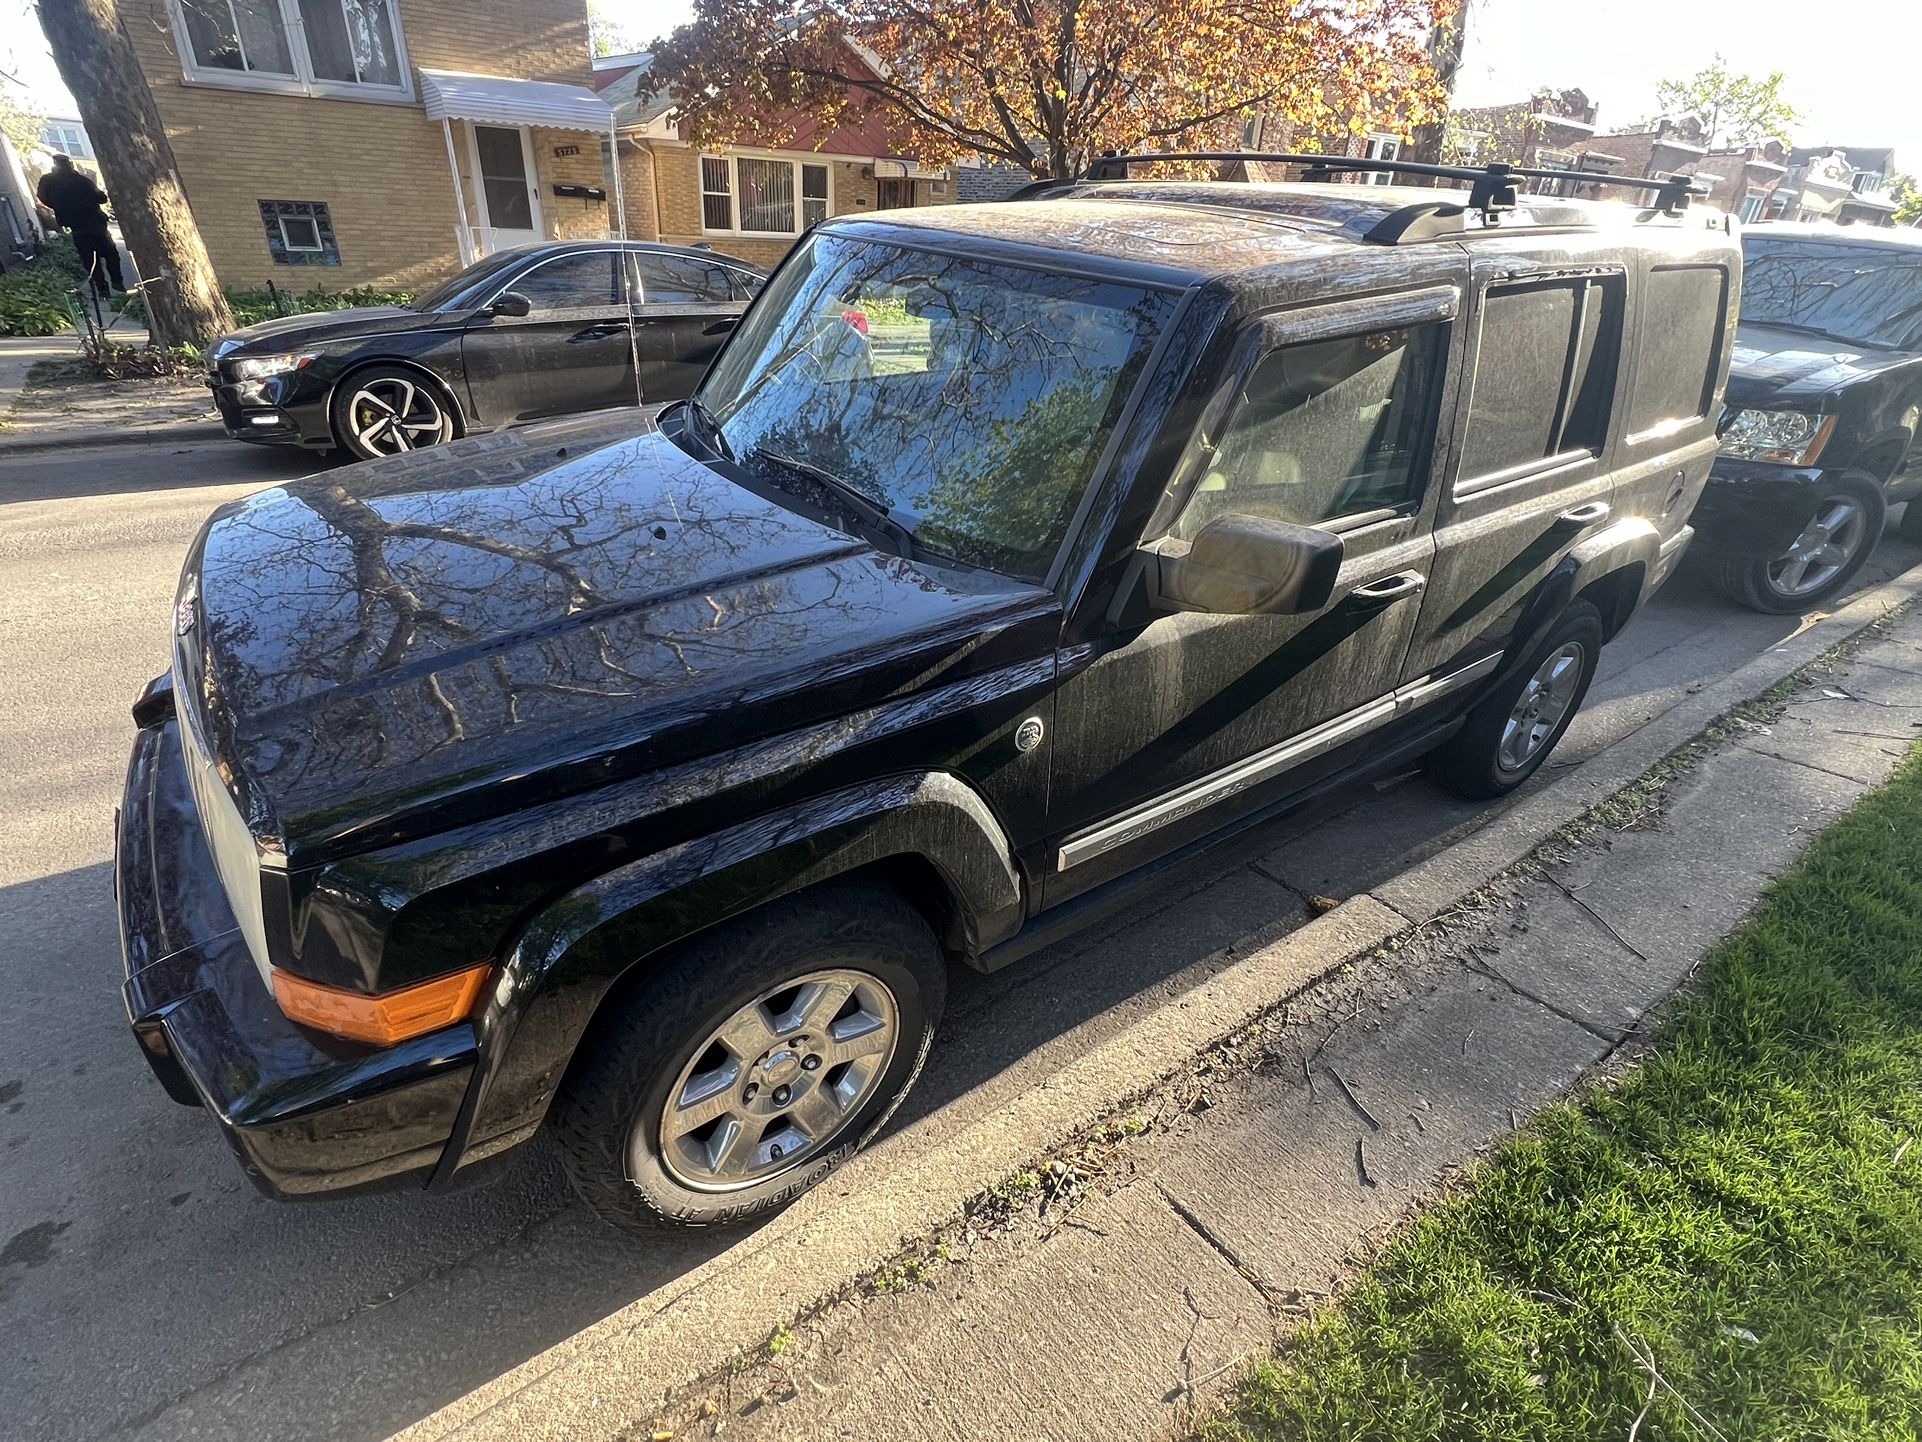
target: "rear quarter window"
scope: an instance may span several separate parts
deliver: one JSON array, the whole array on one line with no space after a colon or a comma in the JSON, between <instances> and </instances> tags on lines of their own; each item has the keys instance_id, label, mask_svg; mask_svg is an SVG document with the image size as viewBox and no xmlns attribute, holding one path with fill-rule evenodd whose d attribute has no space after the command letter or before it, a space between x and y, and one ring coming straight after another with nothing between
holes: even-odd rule
<instances>
[{"instance_id":1,"label":"rear quarter window","mask_svg":"<svg viewBox=\"0 0 1922 1442\"><path fill-rule=\"evenodd\" d=\"M1631 442L1669 434L1707 416L1720 363L1728 292L1728 270L1719 264L1664 266L1649 272L1643 309L1643 330L1633 381L1627 428Z\"/></svg>"}]
</instances>

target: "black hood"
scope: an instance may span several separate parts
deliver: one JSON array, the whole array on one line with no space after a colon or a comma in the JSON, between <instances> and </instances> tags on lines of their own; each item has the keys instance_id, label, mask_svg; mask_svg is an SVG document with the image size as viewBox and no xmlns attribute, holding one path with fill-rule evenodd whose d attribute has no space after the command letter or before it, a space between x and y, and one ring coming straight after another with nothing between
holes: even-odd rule
<instances>
[{"instance_id":1,"label":"black hood","mask_svg":"<svg viewBox=\"0 0 1922 1442\"><path fill-rule=\"evenodd\" d=\"M1736 346L1732 356L1728 397L1731 404L1747 406L1800 406L1812 408L1824 397L1875 374L1914 362L1918 358L1910 353L1858 346L1803 331L1744 320L1738 325Z\"/></svg>"},{"instance_id":2,"label":"black hood","mask_svg":"<svg viewBox=\"0 0 1922 1442\"><path fill-rule=\"evenodd\" d=\"M278 839L294 865L430 829L431 813L513 808L793 728L1008 662L1011 649L1052 647L1053 594L991 578L940 577L723 478L629 412L619 423L644 433L597 448L578 439L596 423L584 420L456 443L275 487L216 512L191 556L183 586L199 596L176 656L177 689L258 833Z\"/></svg>"},{"instance_id":3,"label":"black hood","mask_svg":"<svg viewBox=\"0 0 1922 1442\"><path fill-rule=\"evenodd\" d=\"M281 352L374 336L446 327L458 323L461 317L441 312L425 312L399 306L367 306L324 312L313 312L275 318L243 327L223 338L210 354L213 359Z\"/></svg>"}]
</instances>

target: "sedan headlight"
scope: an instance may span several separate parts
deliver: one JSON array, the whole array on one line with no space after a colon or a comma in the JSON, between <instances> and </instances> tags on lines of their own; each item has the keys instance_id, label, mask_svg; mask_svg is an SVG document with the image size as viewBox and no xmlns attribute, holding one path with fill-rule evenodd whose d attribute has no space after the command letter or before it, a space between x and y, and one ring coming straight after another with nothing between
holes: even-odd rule
<instances>
[{"instance_id":1,"label":"sedan headlight","mask_svg":"<svg viewBox=\"0 0 1922 1442\"><path fill-rule=\"evenodd\" d=\"M317 357L310 353L284 353L265 356L243 358L231 362L231 373L237 381L259 380L293 372L311 363Z\"/></svg>"},{"instance_id":2,"label":"sedan headlight","mask_svg":"<svg viewBox=\"0 0 1922 1442\"><path fill-rule=\"evenodd\" d=\"M1789 410L1742 409L1736 412L1723 429L1720 453L1734 458L1763 461L1795 466L1809 465L1816 460L1836 425L1834 415L1820 416Z\"/></svg>"}]
</instances>

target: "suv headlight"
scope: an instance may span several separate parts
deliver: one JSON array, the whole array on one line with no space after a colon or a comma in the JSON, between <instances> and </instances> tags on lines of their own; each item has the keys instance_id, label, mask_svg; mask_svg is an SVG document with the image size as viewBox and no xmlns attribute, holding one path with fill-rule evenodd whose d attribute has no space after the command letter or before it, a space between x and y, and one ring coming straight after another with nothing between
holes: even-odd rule
<instances>
[{"instance_id":1,"label":"suv headlight","mask_svg":"<svg viewBox=\"0 0 1922 1442\"><path fill-rule=\"evenodd\" d=\"M311 363L316 357L310 353L285 353L273 355L238 359L230 363L233 377L239 381L259 380L293 372Z\"/></svg>"},{"instance_id":2,"label":"suv headlight","mask_svg":"<svg viewBox=\"0 0 1922 1442\"><path fill-rule=\"evenodd\" d=\"M1743 409L1736 412L1723 429L1720 453L1731 457L1797 466L1808 465L1816 460L1835 426L1835 416L1819 416L1788 410Z\"/></svg>"}]
</instances>

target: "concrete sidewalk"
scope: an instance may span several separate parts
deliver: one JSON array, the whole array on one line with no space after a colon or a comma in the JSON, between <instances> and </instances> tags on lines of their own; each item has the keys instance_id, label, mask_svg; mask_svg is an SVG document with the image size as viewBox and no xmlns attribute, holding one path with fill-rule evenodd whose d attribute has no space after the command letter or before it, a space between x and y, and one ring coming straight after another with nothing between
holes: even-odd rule
<instances>
[{"instance_id":1,"label":"concrete sidewalk","mask_svg":"<svg viewBox=\"0 0 1922 1442\"><path fill-rule=\"evenodd\" d=\"M406 1437L575 1438L726 1423L729 1435L940 1437L1170 1435L1227 1386L1238 1360L1269 1347L1338 1279L1353 1248L1618 1046L1810 836L1892 768L1922 710L1922 618L1904 618L1887 638L1863 630L1922 590L1912 572L1806 628L1460 840L1274 943L1224 957L1219 969L952 1136L928 1145L912 1126L855 1159L829 1183L732 1248L407 1430ZM1668 789L1663 831L1641 825L1664 813L1643 785L1620 803L1640 819L1605 848L1584 842L1554 879L1491 884L1580 817L1680 757L1693 767ZM1852 638L1865 648L1761 734L1722 718ZM1030 1166L1051 1157L1026 1187L979 1188ZM771 1357L761 1344L797 1318L810 1319Z\"/></svg>"},{"instance_id":2,"label":"concrete sidewalk","mask_svg":"<svg viewBox=\"0 0 1922 1442\"><path fill-rule=\"evenodd\" d=\"M218 416L206 388L198 379L106 381L73 380L50 389L28 387L29 373L42 361L79 360L81 339L73 331L50 337L0 337L0 456L108 445L153 444L193 440L221 434ZM112 342L136 347L147 344L147 331L117 318L107 334Z\"/></svg>"}]
</instances>

